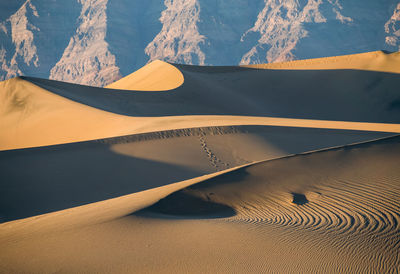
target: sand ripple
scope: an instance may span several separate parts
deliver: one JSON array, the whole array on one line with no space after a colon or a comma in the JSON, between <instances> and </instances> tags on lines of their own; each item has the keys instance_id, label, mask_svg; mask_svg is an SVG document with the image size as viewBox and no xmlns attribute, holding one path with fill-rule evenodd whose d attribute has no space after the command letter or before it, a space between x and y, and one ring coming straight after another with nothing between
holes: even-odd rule
<instances>
[{"instance_id":1,"label":"sand ripple","mask_svg":"<svg viewBox=\"0 0 400 274\"><path fill-rule=\"evenodd\" d=\"M311 246L323 249L327 245L335 248L354 262L369 262L369 270L389 272L399 270L400 262L399 254L400 248L400 172L398 165L400 158L400 136L370 143L306 154L269 161L240 169L180 191L187 195L207 201L231 207L236 212L235 216L221 219L225 222L241 223L250 225L248 229L257 229L261 235L265 226L273 227L286 233L282 241L292 241L301 235ZM161 202L173 204L177 194L172 194ZM185 206L186 214L191 205L189 201Z\"/></svg>"}]
</instances>

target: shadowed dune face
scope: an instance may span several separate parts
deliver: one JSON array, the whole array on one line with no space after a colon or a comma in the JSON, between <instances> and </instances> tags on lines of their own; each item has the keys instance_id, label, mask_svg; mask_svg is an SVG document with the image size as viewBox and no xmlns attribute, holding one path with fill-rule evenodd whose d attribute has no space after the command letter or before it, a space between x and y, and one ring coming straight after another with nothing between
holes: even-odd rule
<instances>
[{"instance_id":1,"label":"shadowed dune face","mask_svg":"<svg viewBox=\"0 0 400 274\"><path fill-rule=\"evenodd\" d=\"M82 205L150 189L248 163L319 149L369 140L392 135L387 133L280 127L244 126L240 127L218 127L186 129L136 135L70 144L0 152L0 171L2 175L0 199L0 215L3 221L13 220Z\"/></svg>"},{"instance_id":2,"label":"shadowed dune face","mask_svg":"<svg viewBox=\"0 0 400 274\"><path fill-rule=\"evenodd\" d=\"M167 215L168 218L174 217L197 218L224 218L233 216L236 214L235 210L228 206L211 201L210 197L214 194L212 192L205 196L205 199L201 198L188 194L184 191L180 191L170 195L166 198L162 199L155 204L140 212L134 214L139 215L145 216L149 213L157 213ZM157 215L157 217L161 217L164 215Z\"/></svg>"},{"instance_id":3,"label":"shadowed dune face","mask_svg":"<svg viewBox=\"0 0 400 274\"><path fill-rule=\"evenodd\" d=\"M60 212L3 224L0 228L0 240L3 250L0 256L6 270L47 270L54 273L60 266L68 272L85 269L89 272L101 272L105 269L114 272L120 272L124 269L138 269L151 272L173 272L196 267L200 272L229 270L259 272L315 272L397 272L400 265L398 253L400 240L399 168L400 136L372 142L302 154L249 165L176 191L148 208L132 214L128 211L104 222L94 219L90 225L80 225L67 229L58 227L49 229L45 226L54 219L56 225L63 226L69 222L75 222L76 215L91 219L94 213L83 208L75 209L75 215L64 215ZM100 215L110 214L117 204L106 201L103 207L92 206L92 211L104 210ZM145 203L139 196L135 196L139 203ZM129 200L122 200L123 204L133 203ZM181 261L178 266L170 261ZM236 263L232 264L233 257Z\"/></svg>"},{"instance_id":4,"label":"shadowed dune face","mask_svg":"<svg viewBox=\"0 0 400 274\"><path fill-rule=\"evenodd\" d=\"M153 218L163 218L173 215L181 216L181 212L188 213L197 212L198 199L205 205L219 204L231 208L235 215L223 220L230 222L247 224L250 231L254 227L258 227L260 240L264 237L261 228L270 227L284 228L286 241L303 235L310 245L321 248L325 245L331 245L339 249L353 263L359 262L366 269L387 272L395 271L400 264L399 252L400 248L400 171L399 167L400 157L400 136L368 143L263 162L239 169L191 186L170 195L151 207L136 214ZM204 206L204 212L200 212L202 216L212 218L213 212L209 207ZM154 215L154 211L165 214L164 216ZM214 208L214 216L218 214L218 208ZM186 203L181 202L188 197L190 201Z\"/></svg>"},{"instance_id":5,"label":"shadowed dune face","mask_svg":"<svg viewBox=\"0 0 400 274\"><path fill-rule=\"evenodd\" d=\"M203 67L175 65L183 73L185 81L182 86L168 92L139 92L103 89L35 78L22 77L27 81L68 99L106 111L124 115L146 117L190 115L234 115L259 116L346 121L388 123L400 123L400 109L393 107L399 99L398 88L400 84L400 78L398 74L379 72L352 70L260 70L248 68L232 67ZM225 102L229 97L229 103ZM374 112L369 111L374 108Z\"/></svg>"},{"instance_id":6,"label":"shadowed dune face","mask_svg":"<svg viewBox=\"0 0 400 274\"><path fill-rule=\"evenodd\" d=\"M79 273L130 273L134 272L169 273L196 272L205 273L237 272L267 273L395 273L400 271L400 135L400 108L398 55L370 54L273 65L277 70L242 67L198 67L155 62L106 88L96 88L28 77L11 79L0 83L0 214L0 272L11 273Z\"/></svg>"},{"instance_id":7,"label":"shadowed dune face","mask_svg":"<svg viewBox=\"0 0 400 274\"><path fill-rule=\"evenodd\" d=\"M347 56L330 59L319 59L310 63L309 69L297 70L298 65L293 65L293 70L265 70L241 67L203 67L168 64L160 61L153 62L136 72L105 88L90 87L36 78L23 77L0 82L0 150L12 149L51 145L150 132L197 127L243 125L258 125L367 130L400 133L400 114L398 88L400 79L395 66L398 62L396 55L391 54L383 57L376 53L369 53L364 56ZM310 70L321 67L313 67L314 62L320 65L326 70ZM153 90L153 92L137 91L132 89ZM358 65L348 67L350 61ZM390 63L389 70L384 68ZM362 70L366 67L372 71ZM307 68L307 62L302 67Z\"/></svg>"}]
</instances>

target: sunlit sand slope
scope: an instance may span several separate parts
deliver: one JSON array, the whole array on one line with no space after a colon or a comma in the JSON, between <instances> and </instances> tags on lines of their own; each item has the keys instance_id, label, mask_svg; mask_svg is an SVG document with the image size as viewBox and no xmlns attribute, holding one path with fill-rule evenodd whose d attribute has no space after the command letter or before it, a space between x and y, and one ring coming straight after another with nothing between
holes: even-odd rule
<instances>
[{"instance_id":1,"label":"sunlit sand slope","mask_svg":"<svg viewBox=\"0 0 400 274\"><path fill-rule=\"evenodd\" d=\"M165 190L144 192L142 196L126 197L123 204L117 202L119 198L81 207L63 215L57 212L41 218L32 218L0 225L0 240L2 247L0 258L4 271L55 272L128 272L133 269L139 272L233 272L377 272L382 273L399 271L400 173L398 166L400 159L400 137L393 137L372 142L292 156L251 165L205 180L189 181L183 184L164 186ZM144 204L168 193L168 188L175 192L149 207L133 214L118 215L106 221L98 216L105 215L111 216L113 210L123 213L123 206L135 208L132 204L135 200ZM58 218L60 225L45 229L47 224ZM83 224L91 223L87 226L76 223L77 217Z\"/></svg>"},{"instance_id":2,"label":"sunlit sand slope","mask_svg":"<svg viewBox=\"0 0 400 274\"><path fill-rule=\"evenodd\" d=\"M331 57L292 61L288 62L263 64L245 65L242 67L248 67L262 69L283 69L287 70L292 69L308 70L323 69L344 69L365 70L386 72L395 73L400 73L400 52L388 53L381 51L375 51L377 52L372 52L350 55Z\"/></svg>"},{"instance_id":3,"label":"sunlit sand slope","mask_svg":"<svg viewBox=\"0 0 400 274\"><path fill-rule=\"evenodd\" d=\"M157 61L103 89L29 77L14 78L0 83L0 273L219 273L223 272L282 273L395 273L400 271L400 88L399 54L374 53L250 67L207 67L175 65Z\"/></svg>"},{"instance_id":4,"label":"sunlit sand slope","mask_svg":"<svg viewBox=\"0 0 400 274\"><path fill-rule=\"evenodd\" d=\"M155 60L137 71L105 87L107 88L114 89L136 90L149 91L162 91L167 90L174 89L178 87L184 82L184 78L181 72L174 66L163 61Z\"/></svg>"},{"instance_id":5,"label":"sunlit sand slope","mask_svg":"<svg viewBox=\"0 0 400 274\"><path fill-rule=\"evenodd\" d=\"M396 68L399 63L395 54L370 53L363 55L357 55L324 60L324 70L264 70L240 67L204 67L173 65L162 62L155 62L109 86L119 89L109 89L90 87L42 79L23 77L0 82L0 150L12 149L51 145L141 133L197 127L241 125L256 125L293 126L323 128L368 130L400 133L400 114L398 88L400 79L395 69L384 70L385 64L390 68ZM361 64L357 69L363 69L363 64L377 71L344 70L356 60ZM143 90L158 90L153 92L128 90L139 87ZM326 70L331 64L335 70Z\"/></svg>"},{"instance_id":6,"label":"sunlit sand slope","mask_svg":"<svg viewBox=\"0 0 400 274\"><path fill-rule=\"evenodd\" d=\"M37 215L95 202L157 187L249 163L323 148L353 143L392 135L388 133L282 127L240 126L242 127L214 127L167 131L70 144L0 152L0 172L2 179L0 197L0 217L5 221Z\"/></svg>"},{"instance_id":7,"label":"sunlit sand slope","mask_svg":"<svg viewBox=\"0 0 400 274\"><path fill-rule=\"evenodd\" d=\"M320 271L360 271L395 272L400 270L400 170L398 166L400 162L400 136L379 141L269 161L242 168L195 185L169 196L139 215L156 218L173 218L168 214L184 218L207 217L233 215L221 221L249 225L242 230L258 234L258 243L252 242L255 246L271 240L267 232L271 228L281 230L283 234L280 239L282 246L291 245L290 254L301 253L304 248L308 249L309 254L301 254L305 261L298 266L303 270L312 271L314 266L308 265L306 258L310 256L320 257ZM287 256L279 261L281 269L295 265ZM305 246L295 246L299 238L303 239ZM331 256L337 257L338 261L330 265ZM267 251L265 257L267 262L270 256ZM336 249L337 255L329 254Z\"/></svg>"},{"instance_id":8,"label":"sunlit sand slope","mask_svg":"<svg viewBox=\"0 0 400 274\"><path fill-rule=\"evenodd\" d=\"M6 81L0 82L0 150L39 146L94 139L129 134L132 127L133 121L117 115L109 113L72 101L48 91L20 78L15 78Z\"/></svg>"},{"instance_id":9,"label":"sunlit sand slope","mask_svg":"<svg viewBox=\"0 0 400 274\"><path fill-rule=\"evenodd\" d=\"M193 115L221 115L252 116L345 121L379 123L400 123L400 115L398 87L400 85L400 78L398 74L371 71L349 70L263 70L240 67L210 67L175 65L183 74L185 79L184 83L174 90L153 92L104 89L36 78L23 77L23 79L53 93L82 104L106 111L122 115L140 117L180 116Z\"/></svg>"}]
</instances>

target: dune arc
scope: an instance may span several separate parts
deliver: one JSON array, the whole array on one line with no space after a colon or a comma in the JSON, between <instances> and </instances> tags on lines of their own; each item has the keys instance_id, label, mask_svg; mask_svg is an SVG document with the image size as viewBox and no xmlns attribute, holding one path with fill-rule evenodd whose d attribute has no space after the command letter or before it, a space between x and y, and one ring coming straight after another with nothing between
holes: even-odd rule
<instances>
[{"instance_id":1,"label":"dune arc","mask_svg":"<svg viewBox=\"0 0 400 274\"><path fill-rule=\"evenodd\" d=\"M399 75L390 73L352 70L264 70L236 67L207 67L180 65L176 65L184 75L185 81L181 86L168 92L156 91L152 92L115 90L104 89L36 78L22 77L22 79L51 92L82 104L106 111L122 115L140 117L180 116L185 115L224 115L274 117L288 118L383 123L399 123L399 97L397 87L400 83ZM373 113L368 110L372 108L376 109ZM225 103L229 97L229 104Z\"/></svg>"},{"instance_id":2,"label":"dune arc","mask_svg":"<svg viewBox=\"0 0 400 274\"><path fill-rule=\"evenodd\" d=\"M396 136L375 141L314 152L267 161L246 166L197 183L170 195L163 199L158 203L170 205L160 212L158 204L139 213L158 218L153 212L164 214L165 218L171 215L183 216L179 209L181 196L192 197L193 203L186 199L184 215L188 215L192 204L192 218L196 218L201 211L198 200L211 203L217 203L229 208L237 214L226 221L244 223L258 227L269 226L285 228L285 237L296 237L298 230L304 230L309 244L321 247L326 244L336 246L350 257L350 263L361 264L351 266L370 271L397 272L400 268L400 258L398 254L400 247L400 210L399 195L400 185L399 180L400 172L397 166L399 162L400 137ZM204 205L204 218L208 214ZM296 196L301 202L295 202Z\"/></svg>"},{"instance_id":3,"label":"dune arc","mask_svg":"<svg viewBox=\"0 0 400 274\"><path fill-rule=\"evenodd\" d=\"M399 132L400 100L398 93L399 79L393 64L398 64L398 54L372 53L319 59L311 62L308 70L263 70L241 67L201 67L170 64L158 61L149 64L142 69L114 83L120 89L98 88L28 77L14 78L0 83L0 150L15 149L59 144L167 130L213 126L268 125L273 126L306 127L391 132ZM149 79L154 76L159 89L171 88L171 83L177 87L164 91L157 91ZM312 67L315 62L322 63L324 67ZM132 90L142 84L143 91ZM305 61L301 65L306 68L310 64ZM353 70L343 69L351 67L354 61ZM367 66L371 71L362 70Z\"/></svg>"},{"instance_id":4,"label":"dune arc","mask_svg":"<svg viewBox=\"0 0 400 274\"><path fill-rule=\"evenodd\" d=\"M1 184L3 190L0 194L0 214L3 222L48 213L150 189L250 163L284 156L371 140L391 136L392 133L306 128L258 126L230 126L228 127L209 127L164 131L103 139L67 144L23 149L0 151L0 170L3 180ZM44 176L40 171L41 167L49 167ZM147 172L154 169L158 172Z\"/></svg>"},{"instance_id":5,"label":"dune arc","mask_svg":"<svg viewBox=\"0 0 400 274\"><path fill-rule=\"evenodd\" d=\"M263 69L292 69L301 70L324 69L350 69L357 70L376 71L394 73L400 73L400 69L399 65L400 59L400 53L398 52L389 53L384 51L374 51L376 52L361 53L359 54L329 57L303 60L298 60L286 62L282 62L263 64L242 65L245 67Z\"/></svg>"},{"instance_id":6,"label":"dune arc","mask_svg":"<svg viewBox=\"0 0 400 274\"><path fill-rule=\"evenodd\" d=\"M106 88L112 89L129 90L152 91L165 91L174 89L178 87L183 84L184 78L181 72L174 66L168 63L159 60L155 60L140 69L125 77L113 83L106 86Z\"/></svg>"},{"instance_id":7,"label":"dune arc","mask_svg":"<svg viewBox=\"0 0 400 274\"><path fill-rule=\"evenodd\" d=\"M121 269L119 258L124 255L139 256L142 260L125 260L122 267L161 272L179 271L193 267L202 270L280 271L278 270L310 272L317 270L325 272L338 271L397 272L400 266L398 250L400 224L399 183L399 135L373 141L280 158L247 165L190 180L141 193L142 197L132 195L79 207L75 211L55 212L38 219L32 218L11 222L14 231L7 230L7 223L0 225L0 241L5 251L0 257L9 263L3 265L10 270L16 258L11 256L15 248L25 246L19 253L28 256L37 249L62 244L65 248L61 250L54 250L51 256L45 252L36 255L34 260L27 259L19 264L20 269L27 269L33 266L37 269L54 269L54 262L72 271L76 265L81 266L84 254L92 254L84 260L88 270L98 270L107 265L107 269L117 271ZM235 214L229 217L217 208L214 212L205 210L190 214L193 205L199 206L189 198L222 204L234 210ZM149 206L161 199L175 206L180 206L175 193L185 193L188 198L185 204L185 215L175 210L160 212ZM154 261L150 255L156 251L148 247L150 234L160 253L165 255ZM93 241L109 247L106 259L93 243L81 240L87 237ZM308 202L300 205L293 202L293 192L306 197ZM163 261L181 258L185 258L183 265L169 264ZM80 238L80 249L73 252L67 242L76 243ZM42 234L36 230L45 228L57 232L53 237L51 233ZM274 252L261 252L267 247L277 249L278 255ZM233 255L241 263L233 265L229 262ZM27 228L31 222L38 229L28 232ZM229 252L227 258L218 256L216 252ZM100 208L107 209L103 214L105 219L98 214ZM197 256L202 256L204 264L198 264ZM63 222L75 224L62 229ZM7 242L2 234L15 240ZM129 245L121 244L122 239L128 241ZM198 237L183 237L191 233ZM171 241L182 247L178 250ZM286 255L281 259L279 251ZM213 231L212 235L201 232ZM85 212L83 219L79 213ZM130 248L134 242L136 248Z\"/></svg>"},{"instance_id":8,"label":"dune arc","mask_svg":"<svg viewBox=\"0 0 400 274\"><path fill-rule=\"evenodd\" d=\"M267 65L218 67L190 66L156 61L105 88L98 88L29 77L18 77L0 83L0 247L0 272L11 273L179 273L196 271L202 273L321 273L400 273L400 81L398 53L373 52L355 55Z\"/></svg>"}]
</instances>

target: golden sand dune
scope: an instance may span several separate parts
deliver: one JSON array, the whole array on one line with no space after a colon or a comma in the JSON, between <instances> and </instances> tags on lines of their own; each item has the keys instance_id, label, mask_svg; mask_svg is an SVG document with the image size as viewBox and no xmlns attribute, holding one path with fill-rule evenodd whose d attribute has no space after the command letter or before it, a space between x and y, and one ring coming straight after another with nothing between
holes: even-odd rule
<instances>
[{"instance_id":1,"label":"golden sand dune","mask_svg":"<svg viewBox=\"0 0 400 274\"><path fill-rule=\"evenodd\" d=\"M0 82L0 150L33 147L89 140L141 133L196 127L242 125L252 125L297 126L399 132L399 102L398 87L400 83L398 74L379 72L384 69L394 72L392 63L396 63L397 59L388 57L391 62L375 62L375 53L343 57L339 68L334 59L326 58L324 68L337 68L333 70L261 70L239 67L202 67L178 65L174 66L163 62L153 62L137 72L109 86L125 90L104 89L35 78L23 77ZM149 75L153 75L158 86L152 88L159 90L172 88L169 81L175 81L177 88L167 91L156 91L152 92L127 90L142 87L152 87ZM348 70L339 70L356 61L369 66L375 67L376 71ZM181 79L179 75L184 77L183 85L174 78Z\"/></svg>"},{"instance_id":2,"label":"golden sand dune","mask_svg":"<svg viewBox=\"0 0 400 274\"><path fill-rule=\"evenodd\" d=\"M335 146L369 140L392 135L391 133L297 128L283 127L243 126L239 127L217 127L176 130L120 137L86 142L0 152L0 168L3 179L2 190L0 194L1 216L4 221L33 216L121 196L185 180L248 163Z\"/></svg>"},{"instance_id":3,"label":"golden sand dune","mask_svg":"<svg viewBox=\"0 0 400 274\"><path fill-rule=\"evenodd\" d=\"M97 273L266 272L400 272L400 157L400 98L399 55L374 52L357 55L245 67L206 67L178 65L156 61L103 89L29 77L14 78L0 83L0 245L0 273L60 273L83 272Z\"/></svg>"},{"instance_id":4,"label":"golden sand dune","mask_svg":"<svg viewBox=\"0 0 400 274\"><path fill-rule=\"evenodd\" d=\"M133 269L143 272L182 272L194 269L199 272L223 272L227 271L254 272L334 272L338 271L355 272L395 272L399 270L400 264L398 255L400 211L399 194L399 174L400 137L393 137L372 142L283 158L251 165L203 178L195 179L119 198L46 215L40 218L34 218L6 223L0 229L0 239L3 249L1 260L5 270L63 272L85 271L94 272L128 272ZM144 210L138 210L179 189L181 189Z\"/></svg>"},{"instance_id":5,"label":"golden sand dune","mask_svg":"<svg viewBox=\"0 0 400 274\"><path fill-rule=\"evenodd\" d=\"M183 84L184 80L183 74L174 66L163 61L155 60L137 71L105 87L111 89L135 90L148 91L162 91L174 89L178 87Z\"/></svg>"},{"instance_id":6,"label":"golden sand dune","mask_svg":"<svg viewBox=\"0 0 400 274\"><path fill-rule=\"evenodd\" d=\"M292 253L302 252L304 246L297 247L296 243L300 237L307 244L308 254L302 254L303 263L278 260L276 269L268 269L269 266L254 262L262 270L276 271L291 266L287 271L299 271L312 271L313 267L306 263L310 257L319 256L322 268L318 271L328 271L395 272L400 270L400 193L400 170L398 166L400 159L400 136L378 141L279 159L248 166L202 182L170 195L137 216L144 218L166 219L172 222L175 215L184 218L200 218L224 217L220 222L241 224L243 231L257 234L255 242L246 243L250 245L262 245L270 240L269 230L282 229L279 241L283 246L289 245ZM264 254L264 261L270 261L271 254ZM333 263L335 255L329 254L333 251L337 253L337 261ZM255 267L248 263L248 267Z\"/></svg>"},{"instance_id":7,"label":"golden sand dune","mask_svg":"<svg viewBox=\"0 0 400 274\"><path fill-rule=\"evenodd\" d=\"M298 60L287 62L263 64L245 65L242 67L246 67L262 69L282 69L286 70L290 69L301 70L310 70L333 69L350 69L357 70L376 71L394 73L400 73L400 68L399 64L400 60L400 52L388 53L381 51L371 52L358 54L321 58L302 60Z\"/></svg>"}]
</instances>

